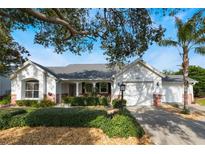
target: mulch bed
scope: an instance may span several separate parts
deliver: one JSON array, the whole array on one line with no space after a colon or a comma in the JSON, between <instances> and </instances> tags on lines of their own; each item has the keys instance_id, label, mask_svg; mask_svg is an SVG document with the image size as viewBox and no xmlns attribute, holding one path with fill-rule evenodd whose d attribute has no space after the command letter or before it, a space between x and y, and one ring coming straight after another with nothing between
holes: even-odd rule
<instances>
[{"instance_id":1,"label":"mulch bed","mask_svg":"<svg viewBox=\"0 0 205 154\"><path fill-rule=\"evenodd\" d=\"M145 135L145 136L140 139L136 138L137 137L121 138L109 138L106 134L105 135L101 129L93 128L81 128L59 127L20 127L22 128L15 127L17 128L13 128L0 131L0 144L25 145L79 145L91 145L95 144L100 145L123 145L128 144L126 145L147 144L152 144L148 136Z\"/></svg>"},{"instance_id":2,"label":"mulch bed","mask_svg":"<svg viewBox=\"0 0 205 154\"><path fill-rule=\"evenodd\" d=\"M205 113L198 111L194 111L189 114L185 114L179 113L183 110L182 109L174 107L171 105L167 104L163 104L159 106L161 108L165 110L181 116L184 118L194 120L205 120Z\"/></svg>"}]
</instances>

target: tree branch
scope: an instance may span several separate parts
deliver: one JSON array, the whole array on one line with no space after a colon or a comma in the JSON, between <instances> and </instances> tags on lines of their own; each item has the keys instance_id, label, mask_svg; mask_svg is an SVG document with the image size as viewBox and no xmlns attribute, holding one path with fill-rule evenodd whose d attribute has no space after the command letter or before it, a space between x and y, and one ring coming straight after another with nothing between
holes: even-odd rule
<instances>
[{"instance_id":1,"label":"tree branch","mask_svg":"<svg viewBox=\"0 0 205 154\"><path fill-rule=\"evenodd\" d=\"M34 10L30 8L25 8L27 9L19 9L22 11L38 19L38 20L42 20L42 21L50 23L57 24L64 26L68 29L71 34L71 36L80 35L78 34L83 35L85 35L89 33L85 31L80 31L80 32L76 30L76 29L71 26L69 22L65 20L65 18L61 15L60 11L56 9L54 10L58 16L59 17L50 17L45 15L45 14L35 11Z\"/></svg>"}]
</instances>

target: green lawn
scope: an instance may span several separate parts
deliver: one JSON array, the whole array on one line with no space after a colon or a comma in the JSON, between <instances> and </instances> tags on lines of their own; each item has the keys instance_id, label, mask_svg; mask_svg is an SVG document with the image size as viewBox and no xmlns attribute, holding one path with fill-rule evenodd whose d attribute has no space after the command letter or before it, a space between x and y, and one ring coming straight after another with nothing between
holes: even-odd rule
<instances>
[{"instance_id":1,"label":"green lawn","mask_svg":"<svg viewBox=\"0 0 205 154\"><path fill-rule=\"evenodd\" d=\"M198 98L200 99L196 99L196 103L201 105L205 106L205 98Z\"/></svg>"},{"instance_id":2,"label":"green lawn","mask_svg":"<svg viewBox=\"0 0 205 154\"><path fill-rule=\"evenodd\" d=\"M141 137L145 134L143 129L132 116L129 111L125 109L114 115L114 116L110 117L105 110L99 109L92 109L83 107L67 108L55 108L49 107L51 108L23 108L19 109L15 108L4 109L0 109L0 129L5 129L15 127L19 127L28 126L33 127L37 126L68 127L90 127L103 129L101 130L110 137Z\"/></svg>"}]
</instances>

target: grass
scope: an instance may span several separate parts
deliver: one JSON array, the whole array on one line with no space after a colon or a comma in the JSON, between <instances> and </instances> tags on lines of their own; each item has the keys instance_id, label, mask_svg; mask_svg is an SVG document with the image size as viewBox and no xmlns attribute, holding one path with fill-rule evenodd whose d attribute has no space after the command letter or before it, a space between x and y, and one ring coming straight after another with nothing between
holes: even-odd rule
<instances>
[{"instance_id":1,"label":"grass","mask_svg":"<svg viewBox=\"0 0 205 154\"><path fill-rule=\"evenodd\" d=\"M200 98L196 99L196 102L197 104L205 106L205 98Z\"/></svg>"},{"instance_id":2,"label":"grass","mask_svg":"<svg viewBox=\"0 0 205 154\"><path fill-rule=\"evenodd\" d=\"M6 129L16 127L30 126L31 127L43 126L50 127L73 127L77 128L81 127L86 128L100 128L104 133L110 137L127 137L125 138L132 137L141 137L144 135L144 131L142 127L138 124L134 117L130 114L128 110L123 110L111 117L107 115L107 111L100 109L101 110L81 107L76 107L74 108L44 108L36 109L32 108L18 109L6 109L0 110L0 129Z\"/></svg>"}]
</instances>

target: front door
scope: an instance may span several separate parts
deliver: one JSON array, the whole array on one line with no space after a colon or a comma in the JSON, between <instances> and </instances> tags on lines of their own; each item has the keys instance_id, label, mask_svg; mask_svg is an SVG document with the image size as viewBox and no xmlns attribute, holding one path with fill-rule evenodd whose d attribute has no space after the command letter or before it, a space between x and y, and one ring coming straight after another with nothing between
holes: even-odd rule
<instances>
[{"instance_id":1,"label":"front door","mask_svg":"<svg viewBox=\"0 0 205 154\"><path fill-rule=\"evenodd\" d=\"M76 96L76 84L71 84L73 83L69 84L69 96Z\"/></svg>"}]
</instances>

